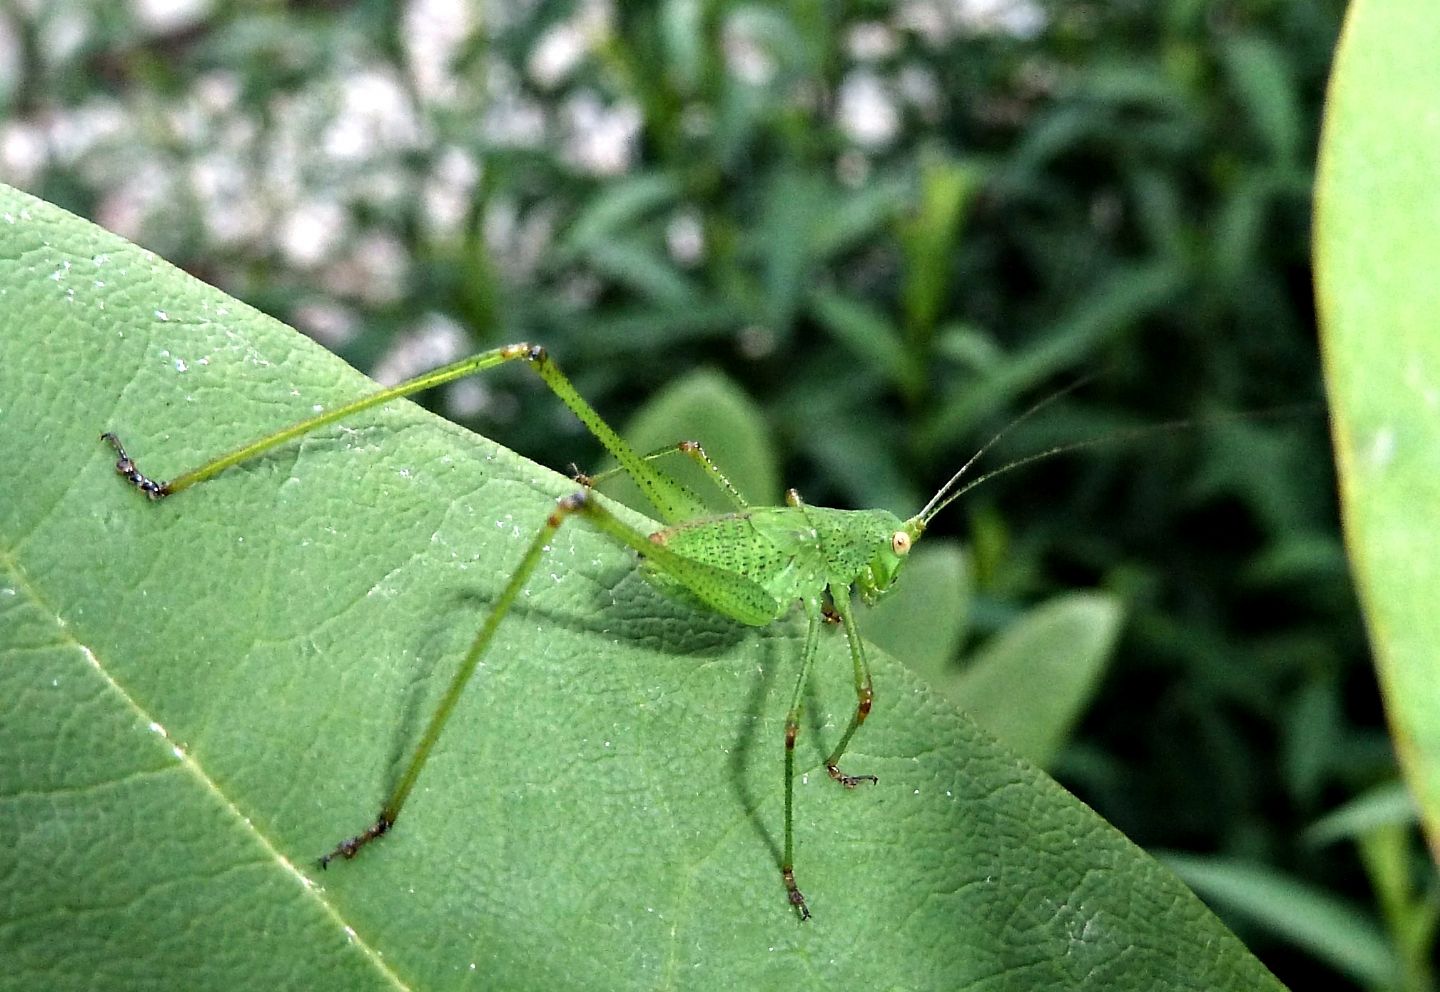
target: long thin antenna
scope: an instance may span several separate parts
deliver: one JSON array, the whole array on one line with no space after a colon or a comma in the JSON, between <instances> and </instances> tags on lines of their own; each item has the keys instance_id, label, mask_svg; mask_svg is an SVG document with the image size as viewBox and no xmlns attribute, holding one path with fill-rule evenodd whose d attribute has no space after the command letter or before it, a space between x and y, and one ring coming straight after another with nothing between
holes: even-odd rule
<instances>
[{"instance_id":1,"label":"long thin antenna","mask_svg":"<svg viewBox=\"0 0 1440 992\"><path fill-rule=\"evenodd\" d=\"M947 494L965 475L975 463L1012 430L1049 405L1094 380L1097 374L1090 373L1044 397L1013 419L981 446L937 492L915 516L923 524L927 524L931 518L960 494L967 491L980 481L993 476L995 472L987 473L947 498ZM1041 457L1057 452L1045 452L1033 457Z\"/></svg>"},{"instance_id":2,"label":"long thin antenna","mask_svg":"<svg viewBox=\"0 0 1440 992\"><path fill-rule=\"evenodd\" d=\"M947 506L981 484L1016 469L1055 455L1115 443L1119 443L1155 434L1206 424L1222 424L1228 421L1295 415L1316 410L1318 402L1292 404L1267 410L1221 414L1212 416L1182 418L1109 433L1099 436L1063 444L1033 453L981 474L953 492L937 504L933 498L921 515L922 523L926 523ZM1077 383L1043 400L1005 428L1002 435L1032 413L1081 383ZM1001 436L997 435L963 466L961 471L947 483L942 492L951 487L971 464Z\"/></svg>"}]
</instances>

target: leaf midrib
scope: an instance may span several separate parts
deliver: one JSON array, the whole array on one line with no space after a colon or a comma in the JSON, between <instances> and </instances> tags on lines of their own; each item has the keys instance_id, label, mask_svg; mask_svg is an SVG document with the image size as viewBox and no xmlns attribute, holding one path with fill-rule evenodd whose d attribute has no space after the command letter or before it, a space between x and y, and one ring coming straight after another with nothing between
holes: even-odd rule
<instances>
[{"instance_id":1,"label":"leaf midrib","mask_svg":"<svg viewBox=\"0 0 1440 992\"><path fill-rule=\"evenodd\" d=\"M190 753L171 739L163 724L109 672L97 653L74 635L9 550L0 552L0 564L12 577L19 590L44 613L58 634L56 645L70 647L79 652L99 679L143 725L149 727L167 743L170 757L222 803L226 811L241 828L253 836L273 863L291 876L306 895L317 903L349 945L357 947L372 967L396 989L411 992L413 987L402 980L388 965L379 951L363 938L325 894L325 890L297 868L241 809Z\"/></svg>"}]
</instances>

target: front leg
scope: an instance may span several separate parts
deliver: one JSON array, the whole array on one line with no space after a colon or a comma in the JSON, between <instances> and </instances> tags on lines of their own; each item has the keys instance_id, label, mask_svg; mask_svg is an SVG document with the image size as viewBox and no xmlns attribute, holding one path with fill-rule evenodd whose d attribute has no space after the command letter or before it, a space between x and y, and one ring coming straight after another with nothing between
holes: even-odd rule
<instances>
[{"instance_id":1,"label":"front leg","mask_svg":"<svg viewBox=\"0 0 1440 992\"><path fill-rule=\"evenodd\" d=\"M847 788L853 788L863 783L878 783L877 776L868 774L852 775L842 772L838 765L854 734L870 713L873 703L873 684L860 633L852 615L849 588L830 588L832 606L844 627L852 659L857 707L838 744L826 760L826 768L831 778Z\"/></svg>"}]
</instances>

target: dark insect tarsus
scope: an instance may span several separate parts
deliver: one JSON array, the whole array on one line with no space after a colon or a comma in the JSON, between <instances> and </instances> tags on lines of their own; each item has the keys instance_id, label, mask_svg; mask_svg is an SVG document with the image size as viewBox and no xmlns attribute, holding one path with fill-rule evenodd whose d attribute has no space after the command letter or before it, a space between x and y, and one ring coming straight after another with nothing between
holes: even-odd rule
<instances>
[{"instance_id":1,"label":"dark insect tarsus","mask_svg":"<svg viewBox=\"0 0 1440 992\"><path fill-rule=\"evenodd\" d=\"M116 469L127 481L153 501L157 501L170 494L169 483L152 480L139 471L133 460L129 457L117 435L107 431L100 435L100 439L110 444L117 454Z\"/></svg>"},{"instance_id":2,"label":"dark insect tarsus","mask_svg":"<svg viewBox=\"0 0 1440 992\"><path fill-rule=\"evenodd\" d=\"M351 859L355 857L361 848L371 841L387 833L393 824L393 817L382 813L373 825L364 832L341 842L333 851L319 859L319 865L322 870L328 868L329 863L337 858Z\"/></svg>"}]
</instances>

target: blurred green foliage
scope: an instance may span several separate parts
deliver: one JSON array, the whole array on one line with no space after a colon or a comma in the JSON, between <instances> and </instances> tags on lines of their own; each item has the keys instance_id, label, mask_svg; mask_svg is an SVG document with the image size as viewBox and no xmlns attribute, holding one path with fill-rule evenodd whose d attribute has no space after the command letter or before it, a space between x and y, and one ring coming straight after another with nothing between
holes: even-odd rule
<instances>
[{"instance_id":1,"label":"blurred green foliage","mask_svg":"<svg viewBox=\"0 0 1440 992\"><path fill-rule=\"evenodd\" d=\"M952 631L970 652L1036 604L1075 589L1107 592L1124 611L1114 661L1091 707L1051 768L1059 778L1140 844L1253 863L1355 903L1382 926L1365 861L1353 849L1304 843L1307 824L1395 774L1339 538L1318 376L1308 259L1310 188L1323 85L1343 6L1338 0L1095 2L728 3L676 0L640 3L183 5L168 20L133 6L61 2L4 8L0 177L96 220L322 339L354 363L393 380L487 343L531 339L547 343L594 405L619 424L686 375L757 410L790 484L811 502L912 511L992 432L1043 393L1089 372L1097 378L1011 431L989 462L1182 417L1199 425L1096 446L1003 475L965 498L935 528L965 542L966 560L943 567L974 589ZM598 468L596 447L542 389L519 375L460 387L432 402L472 426L553 467ZM1311 955L1294 936L1242 912L1229 920L1284 980L1298 987L1375 972ZM1315 401L1308 413L1221 417Z\"/></svg>"}]
</instances>

